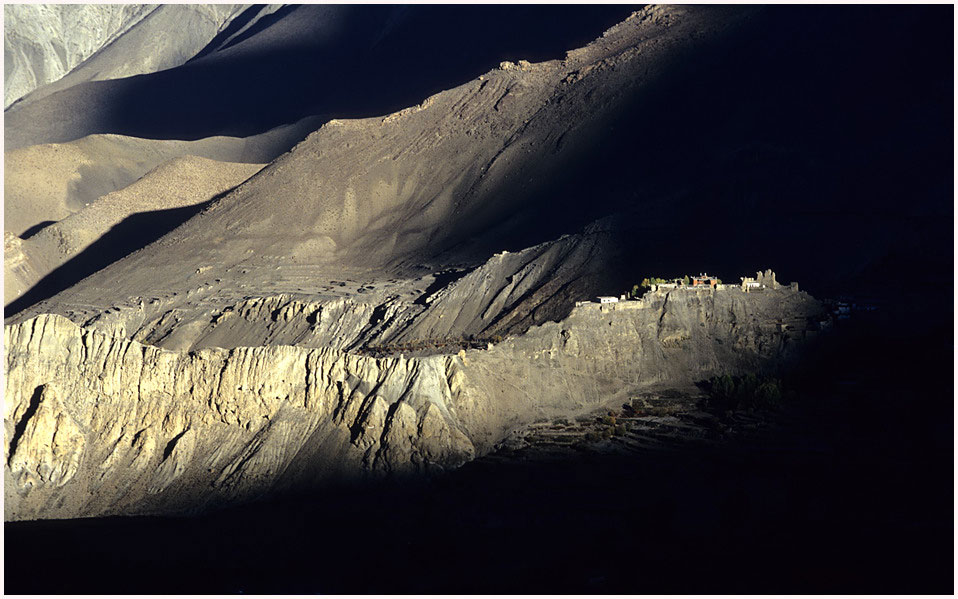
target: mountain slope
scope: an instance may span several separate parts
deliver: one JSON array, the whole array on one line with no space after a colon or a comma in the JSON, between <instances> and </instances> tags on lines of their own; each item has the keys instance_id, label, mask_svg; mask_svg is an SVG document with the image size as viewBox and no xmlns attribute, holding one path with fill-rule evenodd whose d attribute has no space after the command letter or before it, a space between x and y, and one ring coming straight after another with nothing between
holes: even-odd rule
<instances>
[{"instance_id":1,"label":"mountain slope","mask_svg":"<svg viewBox=\"0 0 958 599\"><path fill-rule=\"evenodd\" d=\"M200 209L199 205L231 189L261 169L265 165L229 163L189 156L171 160L157 167L129 186L105 195L97 201L69 216L44 228L27 239L18 239L9 245L5 254L5 304L14 309L13 300L23 296L19 303L30 302L27 298L39 294L41 298L52 294L47 288L57 291L67 287L123 255L123 248L131 246L135 249L171 228L168 221L178 224ZM96 255L93 263L82 267L73 263L44 284L44 289L32 289L40 280L88 250L88 256ZM126 220L126 238L122 239L118 226ZM127 219L135 215L140 224L135 226ZM110 238L103 238L109 232Z\"/></svg>"},{"instance_id":2,"label":"mountain slope","mask_svg":"<svg viewBox=\"0 0 958 599\"><path fill-rule=\"evenodd\" d=\"M25 94L18 102L21 106L84 82L115 79L156 72L181 65L198 54L246 8L242 5L218 4L201 5L169 4L156 6L142 5L145 14L137 14L137 20L128 24L118 35L109 39L91 55L67 70L62 76ZM87 33L70 28L58 34L53 42L92 39ZM23 23L17 21L7 26L7 31L15 36L24 34ZM101 5L83 10L104 10Z\"/></svg>"},{"instance_id":3,"label":"mountain slope","mask_svg":"<svg viewBox=\"0 0 958 599\"><path fill-rule=\"evenodd\" d=\"M4 4L5 109L18 99L44 84L57 80L98 50L145 18L156 7L147 5L70 5Z\"/></svg>"},{"instance_id":4,"label":"mountain slope","mask_svg":"<svg viewBox=\"0 0 958 599\"><path fill-rule=\"evenodd\" d=\"M948 259L939 246L948 233L950 169L951 68L943 12L932 7L842 7L827 12L796 7L646 6L580 49L515 58L465 76L494 54L437 76L428 61L411 65L395 52L433 22L448 23L446 7L430 22L425 11L282 8L166 76L169 83L190 83L185 66L217 77L163 114L177 134L197 135L232 127L250 131L319 106L353 111L354 119L333 118L285 154L160 239L6 320L8 518L61 517L86 514L175 512L350 479L452 468L491 449L512 430L534 420L615 406L639 390L691 385L723 372L753 372L781 365L821 329L821 306L801 290L769 284L753 293L734 286L652 291L639 301L575 306L588 296L620 294L645 277L709 271L732 281L759 265L784 264L783 278L848 293L883 286L903 313L914 311L915 285L888 289L886 275L901 263L932 271ZM357 73L358 85L329 95L313 94L331 78L261 89L235 77L246 51L268 55L260 69L296 55L281 39L304 40L319 24L327 28L314 47L357 56L320 65L325 76L377 58ZM110 125L106 108L70 103L89 89L102 100L163 79L152 77L49 96L18 113L18 128L28 110L83 108L97 125ZM236 117L293 89L273 114ZM247 92L221 111L208 99ZM422 45L442 62L445 44ZM195 105L210 111L178 122ZM912 254L928 247L940 248L919 260ZM285 72L265 82L289 83ZM421 93L450 80L442 92Z\"/></svg>"},{"instance_id":5,"label":"mountain slope","mask_svg":"<svg viewBox=\"0 0 958 599\"><path fill-rule=\"evenodd\" d=\"M521 249L581 229L605 211L632 199L614 197L585 203L577 196L557 196L551 192L592 165L589 154L605 130L631 103L671 53L688 51L695 37L720 37L748 15L748 11L670 9L670 19L659 18L663 9L650 9L617 26L588 48L571 52L563 62L506 64L474 81L427 99L419 106L382 118L330 122L246 183L149 249L127 258L57 298L61 310L73 303L89 305L106 279L119 297L189 297L196 303L192 288L183 287L184 274L202 270L205 279L219 279L232 289L269 295L283 290L284 274L314 279L336 279L353 270L369 280L386 280L398 272L424 274L421 264L476 265L501 248ZM223 285L204 285L202 295L217 295ZM178 260L163 258L174 251Z\"/></svg>"},{"instance_id":6,"label":"mountain slope","mask_svg":"<svg viewBox=\"0 0 958 599\"><path fill-rule=\"evenodd\" d=\"M319 113L342 117L388 113L421 100L425 96L468 80L507 58L559 55L566 49L586 43L603 28L613 24L631 12L627 7L555 7L549 10L550 27L540 27L541 10L527 6L457 7L324 5L294 5L266 16L222 46L181 66L155 73L107 81L87 81L6 112L5 144L10 149L45 143L62 143L100 132L138 137L191 140L219 135L245 137Z\"/></svg>"},{"instance_id":7,"label":"mountain slope","mask_svg":"<svg viewBox=\"0 0 958 599\"><path fill-rule=\"evenodd\" d=\"M6 231L27 237L46 224L60 220L109 193L128 186L157 166L176 157L191 155L226 162L264 163L272 160L291 148L322 122L318 116L247 138L215 137L191 141L145 139L114 135L92 135L66 144L42 144L5 152L4 202Z\"/></svg>"},{"instance_id":8,"label":"mountain slope","mask_svg":"<svg viewBox=\"0 0 958 599\"><path fill-rule=\"evenodd\" d=\"M504 248L514 252L581 231L595 220L612 215L620 223L611 243L621 257L600 269L612 290L627 288L651 272L688 272L705 268L732 276L752 264L780 264L785 276L830 293L851 283L871 293L883 290L878 281L899 275L890 265L909 262L932 274L942 266L927 244L948 236L949 184L937 174L948 168L948 132L933 125L949 115L948 69L942 69L937 36L916 37L905 55L882 43L938 22L931 7L900 14L891 8L837 9L821 20L817 12L785 7L714 9L650 8L565 60L504 66L389 117L332 121L243 187L143 254L102 275L124 297L188 297L237 297L288 293L341 295L328 282L354 279L351 290L396 278L430 276L447 268L473 268ZM97 305L100 285L92 282L31 313ZM157 257L188 246L189 265ZM882 87L888 71L910 83L890 90ZM210 276L195 288L182 280L198 270ZM900 201L914 183L922 202Z\"/></svg>"}]
</instances>

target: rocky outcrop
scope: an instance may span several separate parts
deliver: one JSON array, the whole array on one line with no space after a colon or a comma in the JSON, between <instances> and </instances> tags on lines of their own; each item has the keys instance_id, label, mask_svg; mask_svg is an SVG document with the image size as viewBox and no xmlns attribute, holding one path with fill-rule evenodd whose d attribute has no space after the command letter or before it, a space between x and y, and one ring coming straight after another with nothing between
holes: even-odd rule
<instances>
[{"instance_id":1,"label":"rocky outcrop","mask_svg":"<svg viewBox=\"0 0 958 599\"><path fill-rule=\"evenodd\" d=\"M4 297L8 302L18 297L36 281L38 281L46 265L32 263L23 247L23 240L11 232L4 232Z\"/></svg>"},{"instance_id":2,"label":"rocky outcrop","mask_svg":"<svg viewBox=\"0 0 958 599\"><path fill-rule=\"evenodd\" d=\"M409 360L400 357L378 360L331 350L281 346L172 352L81 328L64 318L50 314L6 329L7 366L5 414L5 459L14 484L7 487L7 519L175 511L255 496L278 483L292 463L304 459L321 472L324 468L307 457L311 442L324 446L319 459L335 472L357 475L366 470L385 472L457 466L475 456L475 450L455 419L454 356Z\"/></svg>"},{"instance_id":3,"label":"rocky outcrop","mask_svg":"<svg viewBox=\"0 0 958 599\"><path fill-rule=\"evenodd\" d=\"M121 332L132 331L133 338L142 342L173 350L191 350L210 347L228 347L284 344L316 348L327 347L339 350L353 349L368 341L380 321L391 321L398 312L418 312L415 307L393 302L377 305L346 297L321 301L301 301L288 295L279 295L261 298L251 298L210 313L205 311L173 309L149 319L135 320L136 312L117 312L111 320L108 315L96 321L100 326Z\"/></svg>"},{"instance_id":4,"label":"rocky outcrop","mask_svg":"<svg viewBox=\"0 0 958 599\"><path fill-rule=\"evenodd\" d=\"M820 306L804 293L780 289L748 294L732 289L648 294L643 300L608 306L583 304L561 322L549 322L486 349L417 357L398 355L376 358L325 347L266 346L170 351L78 325L61 316L43 315L6 327L5 454L8 481L5 505L7 519L57 518L127 513L162 513L196 510L335 479L421 472L457 466L489 450L513 429L538 418L573 414L623 400L640 388L691 383L718 373L760 369L791 355L805 335L804 328L783 329L781 320L812 321Z\"/></svg>"},{"instance_id":5,"label":"rocky outcrop","mask_svg":"<svg viewBox=\"0 0 958 599\"><path fill-rule=\"evenodd\" d=\"M588 297L595 288L601 269L597 267L613 253L612 242L606 234L588 233L571 235L516 252L503 251L495 255L478 268L423 299L426 309L413 324L385 338L389 342L413 342L419 339L484 338L521 334L531 326L564 318L576 298Z\"/></svg>"}]
</instances>

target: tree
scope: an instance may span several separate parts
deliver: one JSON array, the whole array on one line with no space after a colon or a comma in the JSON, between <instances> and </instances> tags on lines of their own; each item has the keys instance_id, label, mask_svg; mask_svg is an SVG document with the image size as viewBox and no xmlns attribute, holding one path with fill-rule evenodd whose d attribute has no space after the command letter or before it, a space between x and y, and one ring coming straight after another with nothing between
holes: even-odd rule
<instances>
[{"instance_id":1,"label":"tree","mask_svg":"<svg viewBox=\"0 0 958 599\"><path fill-rule=\"evenodd\" d=\"M781 387L778 381L773 379L769 379L759 385L755 392L755 402L757 407L770 408L777 406L780 402L782 396Z\"/></svg>"},{"instance_id":2,"label":"tree","mask_svg":"<svg viewBox=\"0 0 958 599\"><path fill-rule=\"evenodd\" d=\"M740 377L733 377L727 374L712 379L709 391L708 403L714 408L734 411L742 409L773 409L779 406L783 397L782 385L780 380L774 377L764 377L760 378L754 374L750 373Z\"/></svg>"},{"instance_id":3,"label":"tree","mask_svg":"<svg viewBox=\"0 0 958 599\"><path fill-rule=\"evenodd\" d=\"M721 376L714 379L711 388L711 395L717 399L724 400L728 400L733 397L735 389L735 383L731 376L727 374Z\"/></svg>"},{"instance_id":4,"label":"tree","mask_svg":"<svg viewBox=\"0 0 958 599\"><path fill-rule=\"evenodd\" d=\"M666 283L665 279L657 277L647 277L642 280L641 285L642 288L650 288L655 285Z\"/></svg>"}]
</instances>

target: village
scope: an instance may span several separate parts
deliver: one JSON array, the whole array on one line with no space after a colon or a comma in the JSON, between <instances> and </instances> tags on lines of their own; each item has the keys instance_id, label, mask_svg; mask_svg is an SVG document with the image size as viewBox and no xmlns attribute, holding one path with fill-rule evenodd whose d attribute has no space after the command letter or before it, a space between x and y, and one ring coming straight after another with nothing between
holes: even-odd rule
<instances>
[{"instance_id":1,"label":"village","mask_svg":"<svg viewBox=\"0 0 958 599\"><path fill-rule=\"evenodd\" d=\"M702 273L696 276L686 276L682 278L666 279L654 277L643 279L642 283L636 285L627 293L616 296L597 296L595 300L577 301L576 307L592 304L606 305L613 304L627 303L642 299L646 292L655 293L665 293L677 290L698 292L703 291L720 291L739 290L746 293L757 292L767 289L777 289L784 287L777 282L774 271L769 270L757 272L755 277L740 277L740 284L727 284L717 277ZM798 291L798 282L793 282L787 287L793 291Z\"/></svg>"}]
</instances>

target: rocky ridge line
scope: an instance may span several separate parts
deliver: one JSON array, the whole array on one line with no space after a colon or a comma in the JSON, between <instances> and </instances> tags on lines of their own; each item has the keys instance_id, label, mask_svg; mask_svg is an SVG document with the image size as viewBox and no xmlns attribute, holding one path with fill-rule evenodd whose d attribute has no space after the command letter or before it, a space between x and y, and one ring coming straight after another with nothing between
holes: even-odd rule
<instances>
[{"instance_id":1,"label":"rocky ridge line","mask_svg":"<svg viewBox=\"0 0 958 599\"><path fill-rule=\"evenodd\" d=\"M452 468L489 451L512 430L542 418L573 415L621 401L637 389L693 383L718 373L768 368L796 352L821 308L804 292L782 288L747 294L739 290L650 292L644 299L611 306L589 304L574 309L567 319L532 327L526 334L488 347L432 356L375 358L332 349L277 346L169 351L82 327L58 315L43 315L5 327L6 367L5 440L6 520L193 511L332 480Z\"/></svg>"}]
</instances>

